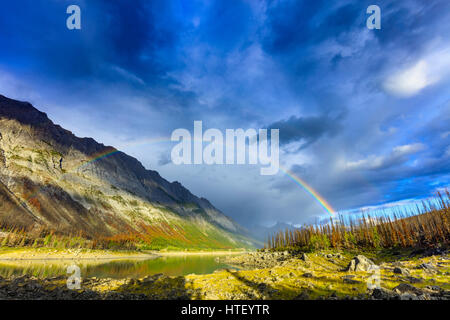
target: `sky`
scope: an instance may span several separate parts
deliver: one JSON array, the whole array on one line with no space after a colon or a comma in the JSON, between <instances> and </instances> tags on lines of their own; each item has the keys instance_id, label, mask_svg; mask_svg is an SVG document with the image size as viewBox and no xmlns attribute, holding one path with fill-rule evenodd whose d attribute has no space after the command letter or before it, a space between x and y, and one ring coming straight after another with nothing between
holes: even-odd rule
<instances>
[{"instance_id":1,"label":"sky","mask_svg":"<svg viewBox=\"0 0 450 320\"><path fill-rule=\"evenodd\" d=\"M308 223L328 215L318 201L281 171L273 176L261 176L258 165L173 165L170 160L171 143L162 141L178 128L193 130L193 121L202 120L204 129L275 128L280 129L280 164L304 181L336 211L343 212L360 208L387 206L430 196L450 185L450 2L446 0L393 0L311 1L289 0L258 1L166 0L159 1L95 0L90 1L20 0L3 3L0 12L0 94L16 99L29 101L57 123L81 137L92 137L105 144L114 146L140 160L146 168L156 170L169 181L179 181L195 194L206 198L226 214L247 227L254 224L271 225L278 221L296 224ZM81 30L68 30L66 8L73 3L81 8ZM366 8L373 3L381 8L381 29L368 29Z\"/></svg>"}]
</instances>

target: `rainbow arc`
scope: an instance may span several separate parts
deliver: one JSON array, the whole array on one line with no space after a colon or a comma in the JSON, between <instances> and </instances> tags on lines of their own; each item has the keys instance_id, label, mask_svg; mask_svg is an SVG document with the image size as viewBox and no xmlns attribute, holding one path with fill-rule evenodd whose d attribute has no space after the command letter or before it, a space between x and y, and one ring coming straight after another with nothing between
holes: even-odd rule
<instances>
[{"instance_id":1,"label":"rainbow arc","mask_svg":"<svg viewBox=\"0 0 450 320\"><path fill-rule=\"evenodd\" d=\"M280 170L285 173L285 174L305 191L328 213L334 218L336 214L335 211L329 203L315 190L302 179L294 173L287 169L280 166ZM119 153L120 151L114 148L109 148L93 155L92 155L90 160L81 164L72 170L70 172L75 172L81 168L90 164L94 162L98 161L115 154ZM165 142L173 142L169 139L165 138L158 138L154 139L151 139L128 144L125 146L133 146L151 144ZM30 195L27 200L35 196L35 195L41 191L39 190Z\"/></svg>"}]
</instances>

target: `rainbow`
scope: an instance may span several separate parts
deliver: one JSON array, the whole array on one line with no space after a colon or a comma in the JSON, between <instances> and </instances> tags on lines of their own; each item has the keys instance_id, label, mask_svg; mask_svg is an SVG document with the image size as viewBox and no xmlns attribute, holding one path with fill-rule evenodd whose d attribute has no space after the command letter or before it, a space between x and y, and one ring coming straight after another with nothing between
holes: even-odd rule
<instances>
[{"instance_id":1,"label":"rainbow","mask_svg":"<svg viewBox=\"0 0 450 320\"><path fill-rule=\"evenodd\" d=\"M316 191L306 183L306 182L289 170L280 166L280 170L283 172L297 184L301 187L315 199L320 205L321 206L333 217L336 215L335 211L327 201Z\"/></svg>"},{"instance_id":2,"label":"rainbow","mask_svg":"<svg viewBox=\"0 0 450 320\"><path fill-rule=\"evenodd\" d=\"M315 199L319 204L328 213L333 217L336 215L335 211L329 203L316 191L303 180L291 171L287 169L280 166L280 170L283 172L297 184ZM83 167L100 160L120 152L122 152L114 148L111 147L106 150L92 155L90 160L84 163L69 171L74 172ZM167 138L158 138L154 139L149 139L132 143L126 144L126 146L133 146L149 144L165 142L174 142ZM35 192L26 199L27 200L34 197L39 193L41 188ZM69 173L70 172L63 174L61 178Z\"/></svg>"},{"instance_id":3,"label":"rainbow","mask_svg":"<svg viewBox=\"0 0 450 320\"><path fill-rule=\"evenodd\" d=\"M77 170L84 166L85 166L102 159L117 153L118 153L122 152L113 147L107 147L107 149L101 152L97 153L94 154L89 157L92 158L88 161L83 163L77 167L75 169L71 170L72 172ZM132 143L124 144L123 147L129 147L142 145L158 143L165 142L172 142L170 139L166 138L155 138L151 139L148 139Z\"/></svg>"},{"instance_id":4,"label":"rainbow","mask_svg":"<svg viewBox=\"0 0 450 320\"><path fill-rule=\"evenodd\" d=\"M116 149L112 148L108 148L107 150L93 155L91 156L91 160L88 161L82 164L76 168L76 170L84 166L107 157L116 153L119 153L120 151Z\"/></svg>"}]
</instances>

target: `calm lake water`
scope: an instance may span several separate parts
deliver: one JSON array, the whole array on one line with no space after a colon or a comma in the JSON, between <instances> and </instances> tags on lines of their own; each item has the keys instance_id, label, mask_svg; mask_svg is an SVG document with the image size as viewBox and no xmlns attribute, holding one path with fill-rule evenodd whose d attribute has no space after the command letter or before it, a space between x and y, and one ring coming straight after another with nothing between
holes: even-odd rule
<instances>
[{"instance_id":1,"label":"calm lake water","mask_svg":"<svg viewBox=\"0 0 450 320\"><path fill-rule=\"evenodd\" d=\"M0 261L0 276L4 277L24 275L32 275L38 277L50 277L62 275L67 275L66 271L68 266L75 264L80 267L82 277L113 278L141 278L150 275L160 273L173 276L192 274L207 274L219 269L232 267L220 261L224 258L224 256L204 255L188 255L186 256L174 256L160 257L144 260L140 259L134 260L118 260L101 262L97 261L87 260L72 261L66 260L45 260L33 261L27 260L10 262Z\"/></svg>"}]
</instances>

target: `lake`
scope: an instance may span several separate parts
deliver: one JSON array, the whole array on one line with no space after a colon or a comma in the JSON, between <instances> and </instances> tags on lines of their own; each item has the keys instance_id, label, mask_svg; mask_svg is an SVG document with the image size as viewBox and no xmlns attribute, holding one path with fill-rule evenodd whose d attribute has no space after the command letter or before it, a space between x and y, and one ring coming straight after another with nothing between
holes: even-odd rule
<instances>
[{"instance_id":1,"label":"lake","mask_svg":"<svg viewBox=\"0 0 450 320\"><path fill-rule=\"evenodd\" d=\"M0 261L0 276L5 277L25 275L32 275L38 277L50 277L66 275L67 267L74 264L80 267L82 277L112 278L141 278L150 275L160 273L171 276L175 276L191 274L206 274L211 273L218 269L228 268L237 269L221 262L224 256L210 255L194 255L172 256L165 256L148 259L140 259L128 260L124 259L116 260L54 260L39 260L7 261Z\"/></svg>"}]
</instances>

